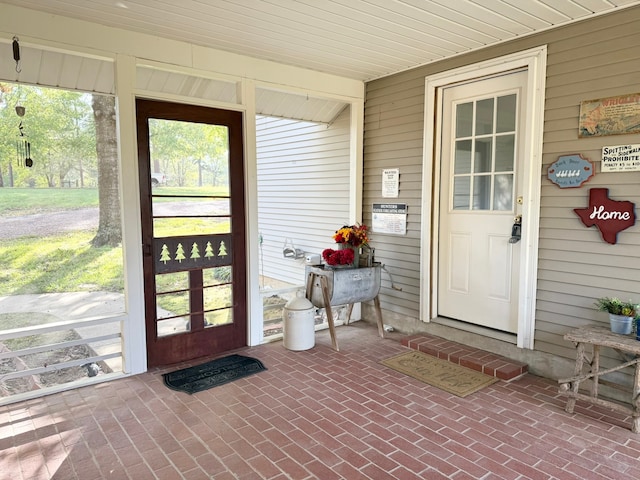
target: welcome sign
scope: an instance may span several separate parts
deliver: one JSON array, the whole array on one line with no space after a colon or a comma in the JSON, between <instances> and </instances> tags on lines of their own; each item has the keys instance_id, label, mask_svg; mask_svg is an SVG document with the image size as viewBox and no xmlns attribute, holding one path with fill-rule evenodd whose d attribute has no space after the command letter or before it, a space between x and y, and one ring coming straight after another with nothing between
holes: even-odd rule
<instances>
[{"instance_id":1,"label":"welcome sign","mask_svg":"<svg viewBox=\"0 0 640 480\"><path fill-rule=\"evenodd\" d=\"M590 161L578 154L571 154L573 155L560 156L557 161L550 165L548 169L548 177L551 182L562 188L577 188L589 180L594 174L594 168Z\"/></svg>"}]
</instances>

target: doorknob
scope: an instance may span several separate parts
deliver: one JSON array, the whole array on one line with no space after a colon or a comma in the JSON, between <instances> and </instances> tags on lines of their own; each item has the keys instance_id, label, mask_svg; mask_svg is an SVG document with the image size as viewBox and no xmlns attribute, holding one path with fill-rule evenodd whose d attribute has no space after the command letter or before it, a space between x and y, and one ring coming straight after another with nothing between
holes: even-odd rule
<instances>
[{"instance_id":1,"label":"doorknob","mask_svg":"<svg viewBox=\"0 0 640 480\"><path fill-rule=\"evenodd\" d=\"M512 228L511 236L509 240L509 243L514 244L520 241L521 237L522 215L519 215L514 218L514 222Z\"/></svg>"}]
</instances>

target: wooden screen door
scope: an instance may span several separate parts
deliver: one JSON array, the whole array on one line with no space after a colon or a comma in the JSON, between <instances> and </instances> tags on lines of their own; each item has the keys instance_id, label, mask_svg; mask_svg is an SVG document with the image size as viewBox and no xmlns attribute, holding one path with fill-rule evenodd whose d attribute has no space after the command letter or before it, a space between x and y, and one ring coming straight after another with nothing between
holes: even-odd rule
<instances>
[{"instance_id":1,"label":"wooden screen door","mask_svg":"<svg viewBox=\"0 0 640 480\"><path fill-rule=\"evenodd\" d=\"M520 243L510 239L516 218L521 219L522 210L524 150L521 132L524 122L527 72L519 71L443 89L441 129L442 133L438 277L438 315L517 334L519 293L518 284L520 272Z\"/></svg>"},{"instance_id":2,"label":"wooden screen door","mask_svg":"<svg viewBox=\"0 0 640 480\"><path fill-rule=\"evenodd\" d=\"M231 350L246 345L247 320L246 316L245 219L243 157L243 118L240 112L138 99L136 104L141 203L143 260L145 291L146 329L148 366L165 365Z\"/></svg>"}]
</instances>

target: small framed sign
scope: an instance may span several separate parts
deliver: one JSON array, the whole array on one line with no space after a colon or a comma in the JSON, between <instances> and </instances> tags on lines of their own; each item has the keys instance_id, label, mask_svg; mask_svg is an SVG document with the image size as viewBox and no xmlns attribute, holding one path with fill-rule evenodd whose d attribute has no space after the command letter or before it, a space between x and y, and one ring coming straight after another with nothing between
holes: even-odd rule
<instances>
[{"instance_id":1,"label":"small framed sign","mask_svg":"<svg viewBox=\"0 0 640 480\"><path fill-rule=\"evenodd\" d=\"M585 137L626 134L631 134L640 132L640 93L634 93L613 97L583 101L580 106L579 129L579 137L583 138Z\"/></svg>"},{"instance_id":2,"label":"small framed sign","mask_svg":"<svg viewBox=\"0 0 640 480\"><path fill-rule=\"evenodd\" d=\"M399 168L394 168L390 169L383 169L382 174L382 198L397 198L399 194Z\"/></svg>"},{"instance_id":3,"label":"small framed sign","mask_svg":"<svg viewBox=\"0 0 640 480\"><path fill-rule=\"evenodd\" d=\"M372 231L376 233L383 233L401 235L406 235L407 231L407 205L403 203L374 203L372 210Z\"/></svg>"},{"instance_id":4,"label":"small framed sign","mask_svg":"<svg viewBox=\"0 0 640 480\"><path fill-rule=\"evenodd\" d=\"M571 154L573 155L560 156L557 161L550 165L548 169L548 177L551 182L562 188L579 188L594 175L594 169L592 163L587 159L578 154Z\"/></svg>"},{"instance_id":5,"label":"small framed sign","mask_svg":"<svg viewBox=\"0 0 640 480\"><path fill-rule=\"evenodd\" d=\"M602 148L602 155L601 172L619 172L640 171L640 144L634 144L632 145L606 146Z\"/></svg>"}]
</instances>

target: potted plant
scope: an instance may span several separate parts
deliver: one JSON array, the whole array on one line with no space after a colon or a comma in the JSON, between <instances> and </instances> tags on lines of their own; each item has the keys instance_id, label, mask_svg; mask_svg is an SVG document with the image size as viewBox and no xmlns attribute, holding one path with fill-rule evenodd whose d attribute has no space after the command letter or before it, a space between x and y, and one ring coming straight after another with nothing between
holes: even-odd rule
<instances>
[{"instance_id":1,"label":"potted plant","mask_svg":"<svg viewBox=\"0 0 640 480\"><path fill-rule=\"evenodd\" d=\"M633 320L637 313L637 303L630 301L623 301L616 297L604 297L597 300L595 304L598 310L607 312L609 315L611 330L614 333L627 335L632 332L633 324Z\"/></svg>"}]
</instances>

